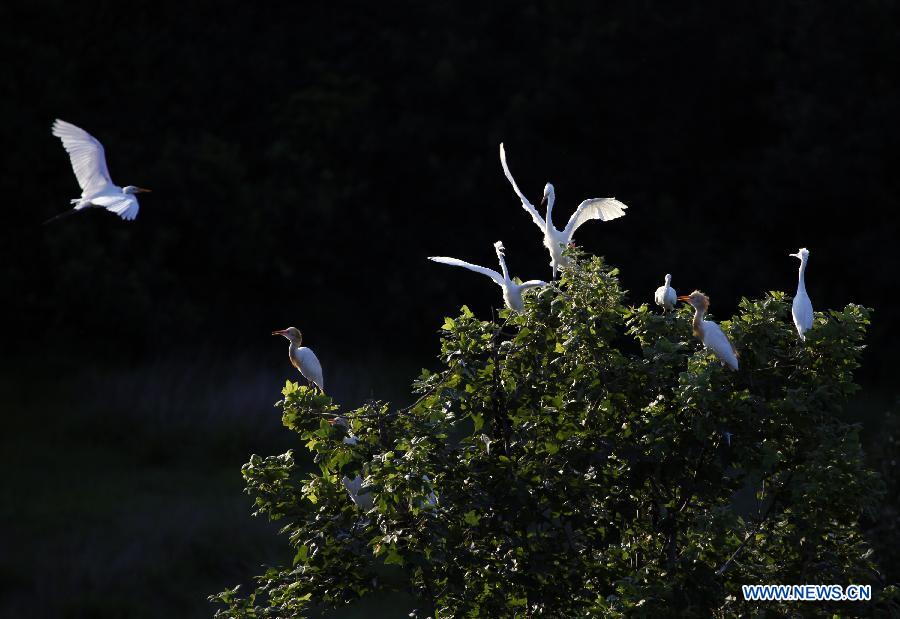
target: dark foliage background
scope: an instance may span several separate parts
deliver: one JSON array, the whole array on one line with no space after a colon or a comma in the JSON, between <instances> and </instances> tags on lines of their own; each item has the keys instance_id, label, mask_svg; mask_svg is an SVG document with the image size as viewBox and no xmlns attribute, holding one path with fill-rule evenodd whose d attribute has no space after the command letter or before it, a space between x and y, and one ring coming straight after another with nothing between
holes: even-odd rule
<instances>
[{"instance_id":1,"label":"dark foliage background","mask_svg":"<svg viewBox=\"0 0 900 619\"><path fill-rule=\"evenodd\" d=\"M239 465L250 451L267 452L285 439L269 406L290 369L270 330L298 325L323 361L333 393L342 400L397 396L436 352L435 329L464 302L481 314L500 301L489 282L426 262L426 255L446 254L493 266L492 241L503 239L512 271L526 279L549 276L547 252L501 173L496 146L505 141L513 173L535 202L547 180L556 183L560 220L585 197L614 195L631 207L625 219L580 229L577 242L619 267L634 304L648 300L668 271L677 290L706 290L718 316L729 316L742 296L795 288L797 263L786 254L809 246L808 290L817 310L858 302L875 309L862 378L868 396L854 410L870 437L884 436L886 403L894 392L897 307L890 292L899 265L896 252L900 89L900 6L879 1L823 3L500 2L466 8L442 3L131 3L75 3L53 0L0 5L0 136L5 154L0 171L0 289L3 295L3 445L21 475L2 499L7 562L0 573L9 609L38 592L50 613L62 603L75 617L88 610L71 592L89 590L101 616L113 590L127 601L148 593L136 583L171 557L152 554L179 542L200 567L176 582L160 569L163 590L180 592L143 605L146 613L208 614L203 596L254 572L257 552L224 560L202 510L221 511L214 502L240 492ZM65 154L49 127L56 116L80 125L104 142L115 182L152 187L133 226L98 211L41 227L79 193ZM104 573L120 542L98 553L112 521L130 523L135 513L155 524L169 513L176 542L147 543L117 581L98 577L47 588L39 547L75 538L85 555L63 570ZM224 481L221 492L199 475L214 505L196 506L185 497L197 494L181 473L201 467ZM200 532L184 541L167 492L180 496ZM234 522L225 539L246 530L245 499L235 495ZM170 476L151 492L135 481L162 469ZM139 503L128 516L95 506L127 500ZM109 471L129 468L128 483L110 482ZM184 585L200 572L206 580L189 596ZM121 544L145 530L126 523ZM60 491L75 493L72 505L60 500Z\"/></svg>"}]
</instances>

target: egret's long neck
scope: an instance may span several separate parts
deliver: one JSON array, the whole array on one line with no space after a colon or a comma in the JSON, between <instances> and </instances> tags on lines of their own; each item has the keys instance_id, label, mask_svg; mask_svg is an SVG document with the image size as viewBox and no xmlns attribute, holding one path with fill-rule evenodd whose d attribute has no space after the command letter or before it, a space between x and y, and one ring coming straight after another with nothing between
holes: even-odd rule
<instances>
[{"instance_id":1,"label":"egret's long neck","mask_svg":"<svg viewBox=\"0 0 900 619\"><path fill-rule=\"evenodd\" d=\"M502 274L505 280L509 281L508 271L503 252L497 248L497 254L499 262L502 272Z\"/></svg>"},{"instance_id":2,"label":"egret's long neck","mask_svg":"<svg viewBox=\"0 0 900 619\"><path fill-rule=\"evenodd\" d=\"M695 307L695 314L692 325L693 329L693 334L697 337L702 337L703 333L703 322L706 310L705 308L699 307Z\"/></svg>"},{"instance_id":3,"label":"egret's long neck","mask_svg":"<svg viewBox=\"0 0 900 619\"><path fill-rule=\"evenodd\" d=\"M799 268L798 289L798 294L801 292L806 293L805 282L805 272L807 265L807 259L801 259L801 263Z\"/></svg>"},{"instance_id":4,"label":"egret's long neck","mask_svg":"<svg viewBox=\"0 0 900 619\"><path fill-rule=\"evenodd\" d=\"M555 200L555 196L552 191L548 196L547 203L547 207L545 215L545 220L546 232L548 233L556 229L555 228L552 222L552 212Z\"/></svg>"}]
</instances>

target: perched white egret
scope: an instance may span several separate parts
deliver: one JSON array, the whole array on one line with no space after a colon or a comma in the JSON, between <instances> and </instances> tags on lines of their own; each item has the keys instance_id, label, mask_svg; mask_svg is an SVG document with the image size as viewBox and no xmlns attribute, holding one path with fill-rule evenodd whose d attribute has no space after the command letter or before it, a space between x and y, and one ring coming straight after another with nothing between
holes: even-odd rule
<instances>
[{"instance_id":1,"label":"perched white egret","mask_svg":"<svg viewBox=\"0 0 900 619\"><path fill-rule=\"evenodd\" d=\"M52 126L52 134L60 138L70 157L71 164L82 191L81 197L70 201L74 208L50 219L46 223L89 207L103 208L118 215L125 220L130 221L135 219L139 210L139 204L135 194L149 192L151 190L129 185L121 188L112 182L107 166L104 148L100 142L81 128L61 120L57 119Z\"/></svg>"},{"instance_id":2,"label":"perched white egret","mask_svg":"<svg viewBox=\"0 0 900 619\"><path fill-rule=\"evenodd\" d=\"M715 354L717 358L733 370L738 370L738 360L736 350L729 339L715 322L703 319L709 307L709 298L700 291L695 291L689 295L677 297L677 300L688 302L695 310L695 315L693 321L693 334L709 349Z\"/></svg>"},{"instance_id":3,"label":"perched white egret","mask_svg":"<svg viewBox=\"0 0 900 619\"><path fill-rule=\"evenodd\" d=\"M371 492L360 493L362 486L362 479L358 473L353 480L343 475L342 482L348 492L352 501L361 511L366 512L370 510L374 504L374 498Z\"/></svg>"},{"instance_id":4,"label":"perched white egret","mask_svg":"<svg viewBox=\"0 0 900 619\"><path fill-rule=\"evenodd\" d=\"M302 342L302 334L296 327L290 327L283 330L273 331L271 335L280 335L289 340L289 357L292 364L311 385L314 384L324 393L324 385L322 368L318 359L311 349L306 347L301 346Z\"/></svg>"},{"instance_id":5,"label":"perched white egret","mask_svg":"<svg viewBox=\"0 0 900 619\"><path fill-rule=\"evenodd\" d=\"M799 269L799 278L797 291L794 297L792 307L792 314L795 325L801 340L806 340L805 333L812 328L814 316L813 308L805 287L805 271L808 263L809 251L805 248L800 248L797 253L789 254L789 256L798 258L801 262Z\"/></svg>"},{"instance_id":6,"label":"perched white egret","mask_svg":"<svg viewBox=\"0 0 900 619\"><path fill-rule=\"evenodd\" d=\"M673 310L677 300L677 293L671 286L672 274L666 274L665 277L664 285L658 288L655 293L654 298L656 304L664 308L666 312Z\"/></svg>"},{"instance_id":7,"label":"perched white egret","mask_svg":"<svg viewBox=\"0 0 900 619\"><path fill-rule=\"evenodd\" d=\"M500 143L500 158L504 173L518 196L524 209L530 214L532 219L544 234L544 245L550 251L553 276L555 278L559 267L568 265L563 253L564 249L571 243L575 232L584 222L596 219L607 221L624 216L627 206L614 198L598 198L584 200L577 208L562 231L555 228L552 221L552 210L555 200L555 192L552 184L548 183L545 186L542 204L546 204L546 219L542 218L535 208L528 200L518 186L510 172L507 164L504 145Z\"/></svg>"},{"instance_id":8,"label":"perched white egret","mask_svg":"<svg viewBox=\"0 0 900 619\"><path fill-rule=\"evenodd\" d=\"M455 258L445 257L428 257L432 261L453 266L459 266L490 277L503 291L503 296L506 306L515 311L521 311L524 306L522 294L525 290L535 287L547 285L543 280L531 280L518 284L510 278L505 260L505 249L501 241L497 241L494 245L502 271L502 275L494 270L469 263Z\"/></svg>"}]
</instances>

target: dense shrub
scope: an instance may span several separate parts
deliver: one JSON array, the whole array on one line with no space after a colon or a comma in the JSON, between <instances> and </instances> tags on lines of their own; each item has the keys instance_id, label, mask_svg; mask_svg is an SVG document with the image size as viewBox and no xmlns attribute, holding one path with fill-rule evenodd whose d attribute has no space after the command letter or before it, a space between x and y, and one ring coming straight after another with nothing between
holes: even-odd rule
<instances>
[{"instance_id":1,"label":"dense shrub","mask_svg":"<svg viewBox=\"0 0 900 619\"><path fill-rule=\"evenodd\" d=\"M349 604L379 589L410 589L422 602L414 615L444 617L733 615L753 612L866 614L873 604L752 604L742 601L741 583L868 583L884 608L891 606L857 522L874 505L882 486L877 475L863 466L857 427L840 421L841 406L856 389L851 375L859 362L870 311L857 305L818 314L806 342L799 342L790 318L790 298L781 292L741 302L738 315L721 323L740 353L741 369L732 373L692 338L689 307L665 316L652 307L627 307L616 274L599 259L579 255L557 284L531 295L521 315L502 310L494 320L479 319L466 308L442 327L439 373L424 372L414 387L420 399L400 411L378 401L346 412L326 396L288 382L282 402L284 426L296 432L318 467L312 473L297 466L293 451L277 456L253 456L242 470L259 515L280 521L296 553L292 567L270 568L246 597L237 588L218 595L220 617L300 617L311 608ZM355 502L343 484L359 475L363 485ZM341 416L350 424L328 423Z\"/></svg>"}]
</instances>

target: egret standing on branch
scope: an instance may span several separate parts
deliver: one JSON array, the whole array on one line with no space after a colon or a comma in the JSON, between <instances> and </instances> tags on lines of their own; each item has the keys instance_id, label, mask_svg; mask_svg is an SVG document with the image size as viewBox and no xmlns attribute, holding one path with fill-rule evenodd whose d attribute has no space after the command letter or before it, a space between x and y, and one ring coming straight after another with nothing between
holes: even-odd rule
<instances>
[{"instance_id":1,"label":"egret standing on branch","mask_svg":"<svg viewBox=\"0 0 900 619\"><path fill-rule=\"evenodd\" d=\"M677 300L688 302L695 310L695 315L693 321L693 334L724 363L734 370L738 370L738 360L735 348L716 322L703 319L709 307L709 298L700 291L695 291L689 295L677 297Z\"/></svg>"},{"instance_id":2,"label":"egret standing on branch","mask_svg":"<svg viewBox=\"0 0 900 619\"><path fill-rule=\"evenodd\" d=\"M280 335L289 340L289 358L293 366L297 368L301 374L312 385L316 385L324 394L324 384L322 368L318 359L310 348L301 346L302 342L302 334L296 327L290 327L286 329L272 332L272 335Z\"/></svg>"},{"instance_id":3,"label":"egret standing on branch","mask_svg":"<svg viewBox=\"0 0 900 619\"><path fill-rule=\"evenodd\" d=\"M666 312L673 310L677 299L677 293L671 286L672 274L666 274L665 277L664 285L658 288L655 293L654 298L656 304L664 308Z\"/></svg>"},{"instance_id":4,"label":"egret standing on branch","mask_svg":"<svg viewBox=\"0 0 900 619\"><path fill-rule=\"evenodd\" d=\"M547 285L543 280L531 280L518 284L510 278L505 261L505 250L501 241L497 241L494 245L502 271L502 275L494 270L469 263L455 258L445 257L428 257L432 261L453 266L462 267L490 277L503 291L503 296L506 306L515 311L521 311L524 306L522 294L525 290L535 287Z\"/></svg>"},{"instance_id":5,"label":"egret standing on branch","mask_svg":"<svg viewBox=\"0 0 900 619\"><path fill-rule=\"evenodd\" d=\"M82 191L81 198L71 200L75 210L67 211L50 219L46 223L89 207L105 208L127 221L135 220L139 210L139 205L135 194L147 192L151 190L130 185L123 188L112 183L107 166L104 148L100 142L81 128L61 120L57 119L52 126L52 134L60 138L70 157L71 164Z\"/></svg>"},{"instance_id":6,"label":"egret standing on branch","mask_svg":"<svg viewBox=\"0 0 900 619\"><path fill-rule=\"evenodd\" d=\"M792 303L792 314L795 325L801 340L805 341L806 338L805 333L812 328L814 316L813 308L805 287L805 271L808 263L809 251L805 248L800 248L796 254L789 254L789 256L798 258L801 262L799 269L799 278L797 291Z\"/></svg>"},{"instance_id":7,"label":"egret standing on branch","mask_svg":"<svg viewBox=\"0 0 900 619\"><path fill-rule=\"evenodd\" d=\"M546 219L542 218L535 208L527 199L516 183L508 168L504 146L500 143L500 158L504 173L521 201L523 207L531 216L536 225L540 228L544 235L544 244L550 252L554 279L560 266L567 266L568 262L562 252L572 241L575 231L586 221L597 219L607 221L624 216L627 206L614 198L598 198L585 200L579 205L562 231L556 229L552 222L552 210L555 200L555 192L552 184L546 183L542 204L546 204Z\"/></svg>"}]
</instances>

